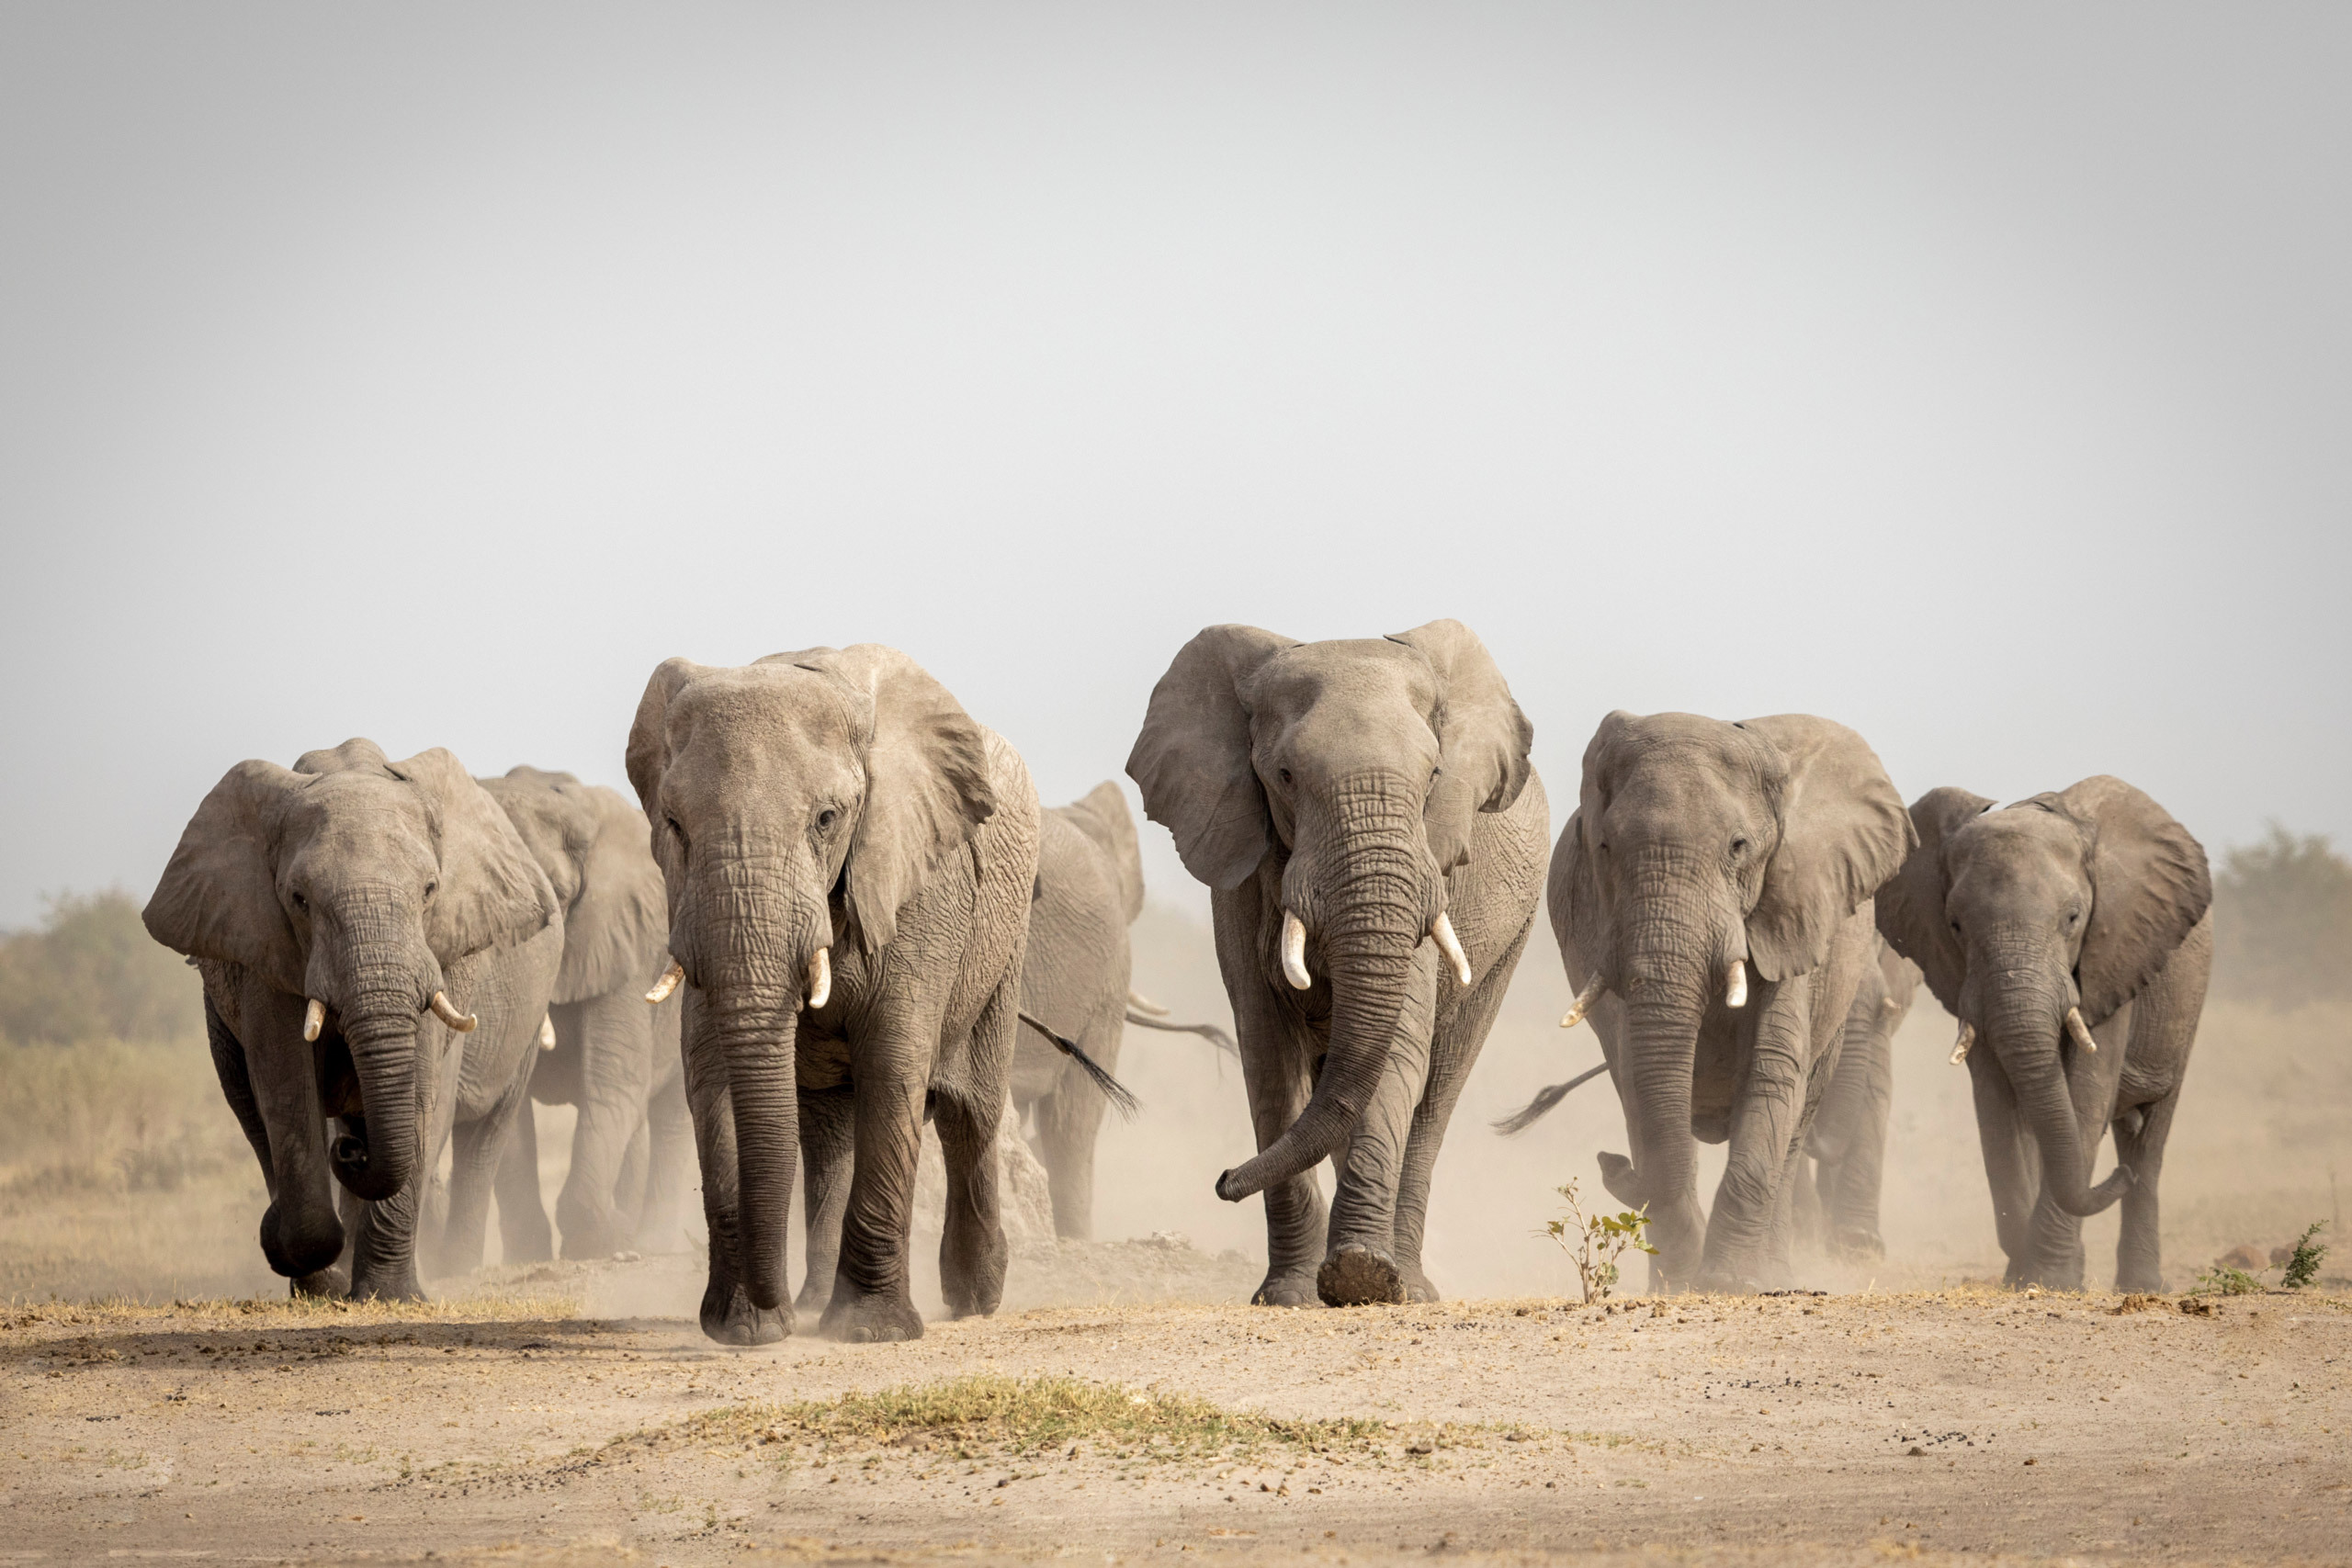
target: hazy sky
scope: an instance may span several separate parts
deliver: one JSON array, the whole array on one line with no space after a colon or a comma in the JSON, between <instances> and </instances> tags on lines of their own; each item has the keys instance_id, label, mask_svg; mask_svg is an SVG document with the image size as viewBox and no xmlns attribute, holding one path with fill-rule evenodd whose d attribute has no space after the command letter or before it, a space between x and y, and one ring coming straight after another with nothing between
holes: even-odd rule
<instances>
[{"instance_id":1,"label":"hazy sky","mask_svg":"<svg viewBox=\"0 0 2352 1568\"><path fill-rule=\"evenodd\" d=\"M41 892L118 884L144 897L196 801L231 763L371 736L397 755L446 744L480 773L527 761L619 784L628 719L653 664L869 639L904 647L1025 753L1049 801L1118 773L1153 680L1199 626L1238 619L1301 637L1376 634L1453 615L1486 637L1532 720L1559 822L1590 729L1608 709L1826 713L1869 736L1907 795L1950 782L2008 798L2109 771L2149 788L2217 850L2280 820L2352 840L2352 674L2345 613L2352 476L2352 8L2286 6L139 6L10 1L0 12L0 926L33 919ZM1198 897L1153 829L1158 894Z\"/></svg>"}]
</instances>

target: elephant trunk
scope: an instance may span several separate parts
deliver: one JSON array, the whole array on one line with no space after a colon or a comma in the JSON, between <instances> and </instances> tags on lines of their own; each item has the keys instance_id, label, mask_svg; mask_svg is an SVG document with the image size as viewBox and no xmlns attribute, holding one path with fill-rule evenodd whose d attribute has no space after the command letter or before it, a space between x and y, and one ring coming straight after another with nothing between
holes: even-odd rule
<instances>
[{"instance_id":1,"label":"elephant trunk","mask_svg":"<svg viewBox=\"0 0 2352 1568\"><path fill-rule=\"evenodd\" d=\"M369 908L344 911L340 921L353 940L339 1026L357 1078L363 1111L360 1119L345 1118L349 1131L336 1140L330 1156L338 1179L355 1196L379 1202L401 1191L415 1174L420 1154L419 1028L424 996L439 987L437 967L424 949L413 911Z\"/></svg>"},{"instance_id":2,"label":"elephant trunk","mask_svg":"<svg viewBox=\"0 0 2352 1568\"><path fill-rule=\"evenodd\" d=\"M1327 1053L1306 1108L1272 1147L1219 1177L1216 1191L1227 1201L1239 1201L1296 1176L1329 1156L1351 1133L1381 1078L1411 981L1415 953L1430 923L1427 860L1414 833L1419 810L1399 791L1373 787L1343 795L1340 803L1344 832L1333 851L1342 878L1319 906L1320 949L1333 993Z\"/></svg>"},{"instance_id":3,"label":"elephant trunk","mask_svg":"<svg viewBox=\"0 0 2352 1568\"><path fill-rule=\"evenodd\" d=\"M1691 1126L1692 1082L1698 1037L1710 1003L1722 988L1724 940L1715 900L1705 896L1703 884L1664 859L1638 866L1621 945L1620 980L1626 1018L1622 1083L1634 1126L1635 1156L1631 1194L1611 1189L1621 1200L1646 1204L1657 1254L1653 1269L1660 1278L1687 1286L1698 1274L1706 1229L1696 1199L1696 1154Z\"/></svg>"},{"instance_id":4,"label":"elephant trunk","mask_svg":"<svg viewBox=\"0 0 2352 1568\"><path fill-rule=\"evenodd\" d=\"M754 916L724 921L697 944L703 1000L696 1013L701 1046L725 1064L735 1137L742 1286L752 1305L763 1311L780 1310L788 1300L786 1240L800 1143L795 1039L805 984L830 926L820 915L791 920L788 939L769 920ZM747 900L753 905L792 902L786 895Z\"/></svg>"},{"instance_id":5,"label":"elephant trunk","mask_svg":"<svg viewBox=\"0 0 2352 1568\"><path fill-rule=\"evenodd\" d=\"M2043 1186L2053 1202L2069 1215L2088 1216L2105 1210L2132 1186L2132 1173L2123 1165L2095 1188L2087 1183L2092 1149L2086 1149L2058 1049L2064 1008L2039 988L2019 982L1999 1000L1991 1015L1989 1034L2002 1069L2010 1080L2022 1117L2033 1134L2040 1155Z\"/></svg>"}]
</instances>

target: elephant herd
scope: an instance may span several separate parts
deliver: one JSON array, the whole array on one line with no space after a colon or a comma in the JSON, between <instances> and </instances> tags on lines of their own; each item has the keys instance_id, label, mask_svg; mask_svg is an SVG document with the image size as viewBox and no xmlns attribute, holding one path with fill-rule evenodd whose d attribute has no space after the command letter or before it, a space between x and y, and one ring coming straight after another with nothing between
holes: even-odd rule
<instances>
[{"instance_id":1,"label":"elephant herd","mask_svg":"<svg viewBox=\"0 0 2352 1568\"><path fill-rule=\"evenodd\" d=\"M935 1127L946 1172L940 1291L958 1316L997 1308L1007 1266L998 1144L1032 1126L1063 1235L1089 1234L1094 1149L1127 1023L1184 1030L1130 991L1127 928L1144 901L1135 824L1115 784L1044 810L1021 756L902 652L874 644L780 654L735 669L669 660L651 673L625 744L636 800L531 767L476 781L444 750L394 761L368 741L232 768L198 807L144 913L149 931L199 969L217 1075L266 1174L263 1254L299 1291L413 1297L421 1278L479 1265L493 1191L509 1258L550 1256L530 1100L580 1108L556 1221L567 1256L684 1248L687 1194L698 1187L709 1251L701 1325L721 1343L772 1342L803 1316L853 1341L920 1337L910 1283L911 1207L922 1128ZM1875 1250L1895 1028L1920 981L1960 1022L2008 1280L2080 1286L2083 1217L2122 1201L2118 1288L2158 1287L2157 1180L2211 964L2210 874L2199 844L2145 794L2108 776L2006 806L1950 787L1905 805L1863 738L1823 717L1610 714L1586 746L1576 807L1555 843L1527 721L1485 645L1456 621L1385 637L1303 643L1248 626L1209 626L1182 647L1151 693L1125 771L1210 899L1258 1154L1215 1180L1221 1198L1264 1197L1269 1269L1254 1300L1277 1306L1435 1300L1423 1258L1430 1183L1447 1126L1544 903L1576 1001L1563 1025L1591 1021L1623 1111L1630 1152L1599 1156L1607 1190L1650 1217L1653 1290L1747 1291L1786 1283L1801 1230L1838 1251ZM1697 1142L1728 1145L1712 1203L1697 1194ZM786 1248L797 1183L808 1237L797 1296ZM2094 1182L2093 1157L2111 1128L2120 1163ZM1511 1121L1523 1128L1574 1086L1560 1085Z\"/></svg>"}]
</instances>

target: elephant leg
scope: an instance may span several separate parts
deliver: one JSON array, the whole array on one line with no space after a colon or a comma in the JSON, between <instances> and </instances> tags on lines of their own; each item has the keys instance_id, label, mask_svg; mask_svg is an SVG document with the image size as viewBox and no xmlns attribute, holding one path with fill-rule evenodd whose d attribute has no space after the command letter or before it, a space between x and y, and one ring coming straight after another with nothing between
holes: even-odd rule
<instances>
[{"instance_id":1,"label":"elephant leg","mask_svg":"<svg viewBox=\"0 0 2352 1568\"><path fill-rule=\"evenodd\" d=\"M1868 1068L1862 1078L1863 1092L1850 1108L1841 1158L1823 1169L1832 1178L1823 1195L1824 1222L1832 1252L1851 1258L1883 1258L1886 1250L1879 1229L1885 1154L1892 1107L1893 1051L1891 1028L1874 1028L1860 1061L1850 1065ZM1841 1079L1849 1067L1841 1064Z\"/></svg>"},{"instance_id":2,"label":"elephant leg","mask_svg":"<svg viewBox=\"0 0 2352 1568\"><path fill-rule=\"evenodd\" d=\"M1535 919L1532 910L1511 943L1469 990L1457 997L1434 1020L1426 1083L1408 1136L1396 1203L1395 1247L1408 1302L1433 1302L1442 1298L1425 1272L1423 1252L1431 1176L1456 1104L1495 1021Z\"/></svg>"},{"instance_id":3,"label":"elephant leg","mask_svg":"<svg viewBox=\"0 0 2352 1568\"><path fill-rule=\"evenodd\" d=\"M855 1342L920 1338L923 1325L910 1297L909 1261L911 1201L929 1072L941 1033L936 1017L923 1021L901 1018L866 1040L853 1043L854 1145L833 1288L819 1326L821 1334Z\"/></svg>"},{"instance_id":4,"label":"elephant leg","mask_svg":"<svg viewBox=\"0 0 2352 1568\"><path fill-rule=\"evenodd\" d=\"M975 1022L969 1059L975 1069L967 1093L938 1095L936 1117L947 1189L940 1257L942 1292L947 1306L956 1317L992 1314L1001 1303L1009 1253L1002 1224L1000 1161L996 1151L999 1128L1008 1104L1007 1079L1018 1022L1020 965L1017 960Z\"/></svg>"},{"instance_id":5,"label":"elephant leg","mask_svg":"<svg viewBox=\"0 0 2352 1568\"><path fill-rule=\"evenodd\" d=\"M723 1056L716 1048L684 1054L683 1089L694 1134L708 1238L707 1286L697 1314L705 1336L718 1343L744 1346L775 1342L792 1332L790 1309L764 1310L754 1306L745 1290L738 1157L731 1100Z\"/></svg>"},{"instance_id":6,"label":"elephant leg","mask_svg":"<svg viewBox=\"0 0 2352 1568\"><path fill-rule=\"evenodd\" d=\"M850 1191L855 1136L855 1101L852 1089L842 1086L825 1089L801 1089L798 1095L805 1190L806 1275L796 1305L799 1312L820 1317L831 1299L841 1250L842 1228Z\"/></svg>"},{"instance_id":7,"label":"elephant leg","mask_svg":"<svg viewBox=\"0 0 2352 1568\"><path fill-rule=\"evenodd\" d=\"M1793 1185L1792 1224L1798 1243L1812 1250L1826 1250L1827 1245L1824 1217L1825 1206L1824 1190L1835 1187L1837 1167L1828 1160L1800 1159L1792 1179Z\"/></svg>"},{"instance_id":8,"label":"elephant leg","mask_svg":"<svg viewBox=\"0 0 2352 1568\"><path fill-rule=\"evenodd\" d=\"M556 1220L566 1258L605 1258L623 1247L632 1229L616 1207L616 1191L628 1146L643 1121L652 1075L653 1012L637 994L622 990L558 1010L558 1032L575 1031L580 1041L580 1097L571 1167L556 1204Z\"/></svg>"},{"instance_id":9,"label":"elephant leg","mask_svg":"<svg viewBox=\"0 0 2352 1568\"><path fill-rule=\"evenodd\" d=\"M1399 1038L1389 1048L1373 1093L1341 1149L1329 1224L1328 1249L1317 1273L1317 1295L1327 1306L1401 1303L1407 1300L1406 1276L1396 1257L1396 1198L1416 1106L1426 1082L1429 1045L1408 1035L1405 1027L1417 1015L1424 1024L1428 1015L1408 999L1400 1018Z\"/></svg>"},{"instance_id":10,"label":"elephant leg","mask_svg":"<svg viewBox=\"0 0 2352 1568\"><path fill-rule=\"evenodd\" d=\"M2179 1100L2178 1084L2170 1092L2141 1109L2135 1124L2128 1116L2114 1124L2119 1158L2134 1171L2134 1182L2122 1197L2115 1287L2120 1292L2160 1292L2165 1288L2161 1267L2159 1185L2169 1131Z\"/></svg>"},{"instance_id":11,"label":"elephant leg","mask_svg":"<svg viewBox=\"0 0 2352 1568\"><path fill-rule=\"evenodd\" d=\"M686 1251L691 1244L683 1222L686 1198L695 1186L693 1130L681 1077L673 1072L656 1090L650 1102L647 1116L649 1169L646 1199L637 1237L637 1248L651 1256Z\"/></svg>"},{"instance_id":12,"label":"elephant leg","mask_svg":"<svg viewBox=\"0 0 2352 1568\"><path fill-rule=\"evenodd\" d=\"M1046 1168L1057 1236L1086 1241L1092 1238L1092 1199L1097 1141L1108 1102L1074 1064L1067 1064L1053 1091L1036 1101L1035 1114L1041 1159ZM1091 1022L1079 1043L1104 1070L1115 1074L1125 1020L1125 998L1120 996Z\"/></svg>"},{"instance_id":13,"label":"elephant leg","mask_svg":"<svg viewBox=\"0 0 2352 1568\"><path fill-rule=\"evenodd\" d=\"M1702 1290L1741 1291L1755 1289L1767 1271L1768 1253L1779 1214L1781 1179L1792 1168L1792 1151L1801 1148L1809 1091L1811 987L1800 981L1762 987L1753 1050L1733 1104L1726 1166L1707 1224L1700 1284Z\"/></svg>"},{"instance_id":14,"label":"elephant leg","mask_svg":"<svg viewBox=\"0 0 2352 1568\"><path fill-rule=\"evenodd\" d=\"M496 1195L502 1237L503 1260L509 1264L543 1261L553 1258L553 1238L540 1189L535 1108L527 1098L515 1114L497 1170Z\"/></svg>"},{"instance_id":15,"label":"elephant leg","mask_svg":"<svg viewBox=\"0 0 2352 1568\"><path fill-rule=\"evenodd\" d=\"M517 1121L529 1114L529 1082L536 1048L524 1054L507 1085L481 1115L455 1126L451 1136L452 1160L447 1219L435 1251L436 1277L469 1273L481 1268L492 1187ZM537 1206L536 1179L528 1201Z\"/></svg>"},{"instance_id":16,"label":"elephant leg","mask_svg":"<svg viewBox=\"0 0 2352 1568\"><path fill-rule=\"evenodd\" d=\"M1973 1051L1965 1064L1970 1071L1981 1146L2000 1246L2008 1261L2008 1282L2013 1284L2028 1251L2030 1218L2039 1189L2038 1161L2029 1169L2030 1155L2013 1088L1991 1050Z\"/></svg>"},{"instance_id":17,"label":"elephant leg","mask_svg":"<svg viewBox=\"0 0 2352 1568\"><path fill-rule=\"evenodd\" d=\"M418 1276L417 1247L428 1186L445 1186L425 1179L436 1169L452 1136L465 1035L447 1034L437 1060L429 1065L425 1077L423 1135L416 1178L388 1200L366 1203L364 1216L353 1247L351 1292L354 1299L425 1300Z\"/></svg>"},{"instance_id":18,"label":"elephant leg","mask_svg":"<svg viewBox=\"0 0 2352 1568\"><path fill-rule=\"evenodd\" d=\"M650 1139L649 1120L640 1117L624 1150L612 1197L623 1238L633 1238L640 1226L648 1193L650 1156Z\"/></svg>"}]
</instances>

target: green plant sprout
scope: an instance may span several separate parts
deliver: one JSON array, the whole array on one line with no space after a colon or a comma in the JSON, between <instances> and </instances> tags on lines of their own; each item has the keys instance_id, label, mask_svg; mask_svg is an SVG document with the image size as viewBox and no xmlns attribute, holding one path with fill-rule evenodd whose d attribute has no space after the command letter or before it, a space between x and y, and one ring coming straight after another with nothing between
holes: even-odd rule
<instances>
[{"instance_id":1,"label":"green plant sprout","mask_svg":"<svg viewBox=\"0 0 2352 1568\"><path fill-rule=\"evenodd\" d=\"M1577 1183L1573 1179L1555 1190L1567 1205L1568 1214L1547 1222L1542 1231L1568 1255L1578 1273L1584 1303L1606 1299L1620 1280L1618 1260L1628 1248L1655 1256L1657 1250L1645 1240L1646 1207L1608 1214L1584 1215L1577 1198Z\"/></svg>"},{"instance_id":2,"label":"green plant sprout","mask_svg":"<svg viewBox=\"0 0 2352 1568\"><path fill-rule=\"evenodd\" d=\"M2282 1283L2286 1289L2296 1290L2306 1288L2316 1280L2319 1269L2329 1249L2327 1246L2314 1241L2315 1235L2325 1227L2325 1222L2313 1222L2295 1243L2290 1258L2284 1267Z\"/></svg>"}]
</instances>

